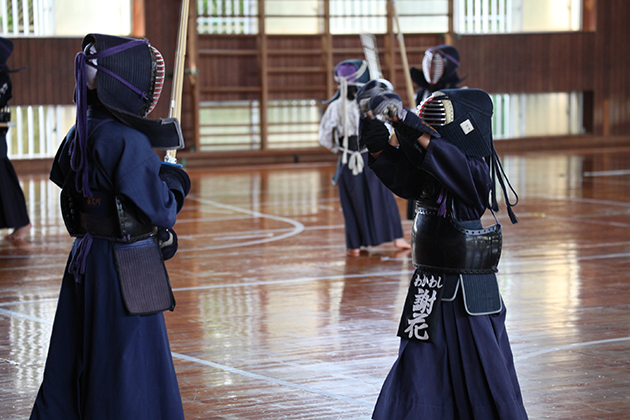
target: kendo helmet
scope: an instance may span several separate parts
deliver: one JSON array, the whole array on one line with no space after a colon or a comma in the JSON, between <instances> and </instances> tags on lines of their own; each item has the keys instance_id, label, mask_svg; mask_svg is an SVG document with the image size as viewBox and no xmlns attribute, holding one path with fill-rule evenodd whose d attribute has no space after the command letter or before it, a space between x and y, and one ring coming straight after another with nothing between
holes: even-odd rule
<instances>
[{"instance_id":1,"label":"kendo helmet","mask_svg":"<svg viewBox=\"0 0 630 420\"><path fill-rule=\"evenodd\" d=\"M492 180L492 184L488 207L494 210L498 210L495 185L498 184L502 190L510 219L514 223L519 222L512 209L518 202L518 197L504 172L499 158L494 147L492 135L492 125L493 103L491 97L484 90L463 88L464 89L444 89L438 91L421 103L418 109L420 117L438 131L442 137L456 146L465 154L472 157L483 158L489 166ZM508 186L515 197L515 202L510 202L507 190Z\"/></svg>"},{"instance_id":2,"label":"kendo helmet","mask_svg":"<svg viewBox=\"0 0 630 420\"><path fill-rule=\"evenodd\" d=\"M27 67L23 67L13 70L9 68L7 63L14 50L14 44L12 40L4 37L0 37L0 71L2 72L13 73L21 71Z\"/></svg>"},{"instance_id":3,"label":"kendo helmet","mask_svg":"<svg viewBox=\"0 0 630 420\"><path fill-rule=\"evenodd\" d=\"M459 53L455 47L447 45L440 45L427 49L423 58L422 69L425 80L431 85L435 85L441 82L450 82L454 75L457 81L456 73L459 67L460 63Z\"/></svg>"},{"instance_id":4,"label":"kendo helmet","mask_svg":"<svg viewBox=\"0 0 630 420\"><path fill-rule=\"evenodd\" d=\"M334 78L339 87L333 97L323 103L327 104L332 102L340 97L343 85L350 86L355 86L359 88L369 81L370 81L370 76L367 61L359 59L351 59L349 60L345 60L336 65L334 72Z\"/></svg>"},{"instance_id":5,"label":"kendo helmet","mask_svg":"<svg viewBox=\"0 0 630 420\"><path fill-rule=\"evenodd\" d=\"M418 108L420 117L439 132L442 136L448 139L457 146L468 156L487 157L493 153L492 126L493 104L489 95L482 89L444 89L436 92L420 104Z\"/></svg>"},{"instance_id":6,"label":"kendo helmet","mask_svg":"<svg viewBox=\"0 0 630 420\"><path fill-rule=\"evenodd\" d=\"M164 60L160 52L146 41L101 34L89 34L82 40L82 49L86 56L88 66L96 69L96 87L99 100L108 107L145 118L154 108L160 96L164 84L165 74L165 65ZM99 55L108 51L112 53Z\"/></svg>"},{"instance_id":7,"label":"kendo helmet","mask_svg":"<svg viewBox=\"0 0 630 420\"><path fill-rule=\"evenodd\" d=\"M167 118L156 120L146 118L156 105L163 88L165 77L165 63L161 53L145 39L136 39L93 33L85 36L81 44L82 51L77 54L75 64L77 115L83 114L88 100L82 100L88 89L94 88L99 101L121 122L146 134L155 149L183 149L184 143L179 122L174 118Z\"/></svg>"}]
</instances>

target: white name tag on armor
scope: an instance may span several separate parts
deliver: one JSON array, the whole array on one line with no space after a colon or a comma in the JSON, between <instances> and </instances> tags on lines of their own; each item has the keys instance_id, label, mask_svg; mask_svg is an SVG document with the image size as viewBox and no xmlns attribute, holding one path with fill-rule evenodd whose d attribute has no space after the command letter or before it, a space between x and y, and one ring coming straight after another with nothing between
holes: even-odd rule
<instances>
[{"instance_id":1,"label":"white name tag on armor","mask_svg":"<svg viewBox=\"0 0 630 420\"><path fill-rule=\"evenodd\" d=\"M474 130L474 128L471 122L468 119L463 122L460 125L465 135L466 135L472 131Z\"/></svg>"}]
</instances>

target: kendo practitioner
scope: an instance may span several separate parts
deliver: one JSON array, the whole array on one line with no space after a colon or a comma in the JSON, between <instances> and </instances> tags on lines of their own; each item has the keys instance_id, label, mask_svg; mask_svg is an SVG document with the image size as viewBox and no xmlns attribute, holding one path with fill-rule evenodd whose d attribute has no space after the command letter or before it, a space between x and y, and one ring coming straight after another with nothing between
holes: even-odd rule
<instances>
[{"instance_id":1,"label":"kendo practitioner","mask_svg":"<svg viewBox=\"0 0 630 420\"><path fill-rule=\"evenodd\" d=\"M369 166L394 193L404 198L416 198L417 206L412 233L412 258L415 270L411 279L398 330L400 341L399 355L385 381L377 401L372 418L378 420L518 420L527 419L513 362L513 357L504 322L506 310L499 291L496 274L502 243L500 223L484 228L480 220L486 209L498 211L495 182L501 187L512 224L518 222L514 212L508 196L506 186L511 187L504 174L493 145L491 128L492 100L486 92L476 89L446 89L437 92L420 106L420 117L403 107L399 96L394 93L381 93L370 100L370 108L376 119L365 119L361 139L370 151ZM395 147L388 143L389 132L381 120L391 122L401 146Z\"/></svg>"},{"instance_id":2,"label":"kendo practitioner","mask_svg":"<svg viewBox=\"0 0 630 420\"><path fill-rule=\"evenodd\" d=\"M180 148L183 144L179 122L174 118L151 120L145 117L156 106L164 81L164 61L158 50L146 41L100 34L89 34L82 40L82 51L77 54L75 64L77 119L58 150L50 174L51 180L61 188L61 206L65 224L71 236L76 236L63 277L43 379L30 418L53 420L184 420L183 409L162 310L173 310L174 302L163 260L172 257L177 248L177 237L172 229L190 187L189 177L180 167L163 163L152 148Z\"/></svg>"},{"instance_id":3,"label":"kendo practitioner","mask_svg":"<svg viewBox=\"0 0 630 420\"><path fill-rule=\"evenodd\" d=\"M338 185L342 211L344 216L346 243L346 252L348 256L359 256L361 247L375 246L392 241L397 248L409 249L410 245L404 240L399 209L393 195L367 167L367 148L360 146L358 140L359 109L355 97L358 89L370 80L368 66L365 60L353 59L340 62L335 68L334 75L338 88L334 96L326 102L330 104L321 119L319 130L319 138L320 144L335 153L340 153L337 169L332 183Z\"/></svg>"},{"instance_id":4,"label":"kendo practitioner","mask_svg":"<svg viewBox=\"0 0 630 420\"><path fill-rule=\"evenodd\" d=\"M12 84L9 74L23 69L9 70L7 62L13 51L14 47L13 42L9 39L0 37L0 135L4 139L0 144L0 228L13 228L12 232L4 237L5 240L16 242L22 240L31 229L31 225L24 195L13 166L8 157L8 150L6 136L8 129L7 125L10 121L11 113L8 102L12 97Z\"/></svg>"},{"instance_id":5,"label":"kendo practitioner","mask_svg":"<svg viewBox=\"0 0 630 420\"><path fill-rule=\"evenodd\" d=\"M459 53L455 47L448 45L439 45L427 49L423 58L421 70L414 67L410 68L410 73L412 80L418 87L415 94L416 106L420 105L424 101L434 92L445 89L457 88L465 78L460 78L457 73L460 65L460 58Z\"/></svg>"},{"instance_id":6,"label":"kendo practitioner","mask_svg":"<svg viewBox=\"0 0 630 420\"><path fill-rule=\"evenodd\" d=\"M459 77L457 73L460 65L460 60L459 53L455 47L448 45L438 45L426 50L422 63L422 71L413 66L410 70L411 79L418 87L414 95L417 107L434 92L444 89L457 88L464 79ZM407 215L407 220L414 220L415 210L415 200L408 200Z\"/></svg>"}]
</instances>

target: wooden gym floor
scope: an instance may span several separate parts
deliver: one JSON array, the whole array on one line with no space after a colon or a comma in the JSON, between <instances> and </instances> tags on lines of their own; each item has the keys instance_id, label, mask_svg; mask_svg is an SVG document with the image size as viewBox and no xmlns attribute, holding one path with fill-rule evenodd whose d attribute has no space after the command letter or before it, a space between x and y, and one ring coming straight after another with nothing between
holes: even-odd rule
<instances>
[{"instance_id":1,"label":"wooden gym floor","mask_svg":"<svg viewBox=\"0 0 630 420\"><path fill-rule=\"evenodd\" d=\"M329 163L190 171L194 186L176 226L180 241L180 252L167 264L178 304L174 312L165 315L187 420L368 419L384 378L396 358L398 342L395 331L412 268L408 253L398 251L389 243L367 250L354 258L345 257L343 220L336 189L330 182L334 169ZM504 227L504 247L498 278L508 310L507 324L525 403L531 419L630 419L630 147L607 150L506 156L504 166L521 199L516 211L521 223L512 227L503 211L498 216ZM60 281L72 240L66 233L58 211L58 190L42 176L22 177L34 228L25 242L16 246L0 240L0 419L27 420L41 378ZM407 238L412 222L403 221ZM484 217L484 224L492 224L492 217Z\"/></svg>"}]
</instances>

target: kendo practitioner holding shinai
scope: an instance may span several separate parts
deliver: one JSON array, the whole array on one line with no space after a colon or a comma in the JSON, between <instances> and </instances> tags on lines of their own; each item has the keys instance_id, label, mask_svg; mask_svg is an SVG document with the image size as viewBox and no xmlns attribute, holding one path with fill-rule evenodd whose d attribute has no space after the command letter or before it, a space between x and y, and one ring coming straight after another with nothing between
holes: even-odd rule
<instances>
[{"instance_id":1,"label":"kendo practitioner holding shinai","mask_svg":"<svg viewBox=\"0 0 630 420\"><path fill-rule=\"evenodd\" d=\"M190 187L189 176L176 165L163 164L153 148L175 149L183 145L178 119L149 120L145 117L157 103L164 80L164 61L159 51L146 41L99 34L89 34L83 39L82 48L75 61L77 119L58 150L50 174L51 180L61 188L61 206L65 224L71 236L76 236L63 277L43 379L30 419L65 420L183 420L184 415L162 311L174 309L174 302L163 260L172 257L177 248L177 238L172 228Z\"/></svg>"},{"instance_id":2,"label":"kendo practitioner holding shinai","mask_svg":"<svg viewBox=\"0 0 630 420\"><path fill-rule=\"evenodd\" d=\"M333 184L337 185L344 219L347 255L353 257L359 256L361 247L377 246L392 241L396 248L407 250L411 247L404 239L399 210L394 196L366 166L368 156L367 149L358 143L358 133L360 114L356 96L359 88L376 83L370 79L368 66L366 60L352 59L343 61L336 66L334 75L339 87L333 98L324 103L330 103L321 119L319 129L319 138L320 144L335 153L340 152L336 173L333 178ZM387 82L389 86L383 88L393 90L391 83Z\"/></svg>"},{"instance_id":3,"label":"kendo practitioner holding shinai","mask_svg":"<svg viewBox=\"0 0 630 420\"><path fill-rule=\"evenodd\" d=\"M486 92L476 89L445 89L435 93L420 106L420 117L403 107L399 95L386 92L373 97L368 105L376 119L363 118L361 140L370 150L369 166L394 193L404 198L416 198L417 206L412 233L412 255L415 271L411 279L398 330L401 339L398 358L386 379L373 412L373 420L527 420L504 321L506 310L499 291L496 274L502 243L500 223L483 228L480 219L487 208L493 213L498 210L495 181L501 186L512 224L517 222L512 206L507 195L506 184L511 187L504 174L493 145L491 129L492 101ZM389 133L382 121L387 121L394 126L400 147L388 144Z\"/></svg>"},{"instance_id":4,"label":"kendo practitioner holding shinai","mask_svg":"<svg viewBox=\"0 0 630 420\"><path fill-rule=\"evenodd\" d=\"M460 58L458 50L454 47L449 45L437 45L426 50L422 62L421 70L413 66L410 70L410 75L412 80L418 87L414 95L416 107L418 106L425 100L435 92L439 90L457 88L465 78L459 78L458 71L460 64ZM416 204L414 199L409 199L407 209L407 220L414 220Z\"/></svg>"}]
</instances>

